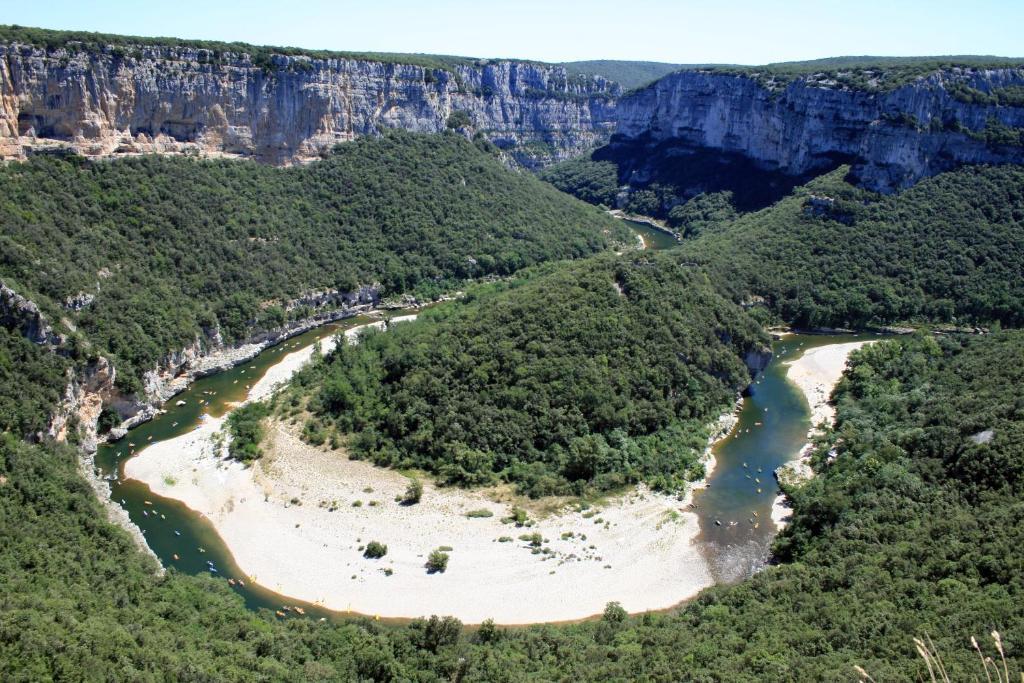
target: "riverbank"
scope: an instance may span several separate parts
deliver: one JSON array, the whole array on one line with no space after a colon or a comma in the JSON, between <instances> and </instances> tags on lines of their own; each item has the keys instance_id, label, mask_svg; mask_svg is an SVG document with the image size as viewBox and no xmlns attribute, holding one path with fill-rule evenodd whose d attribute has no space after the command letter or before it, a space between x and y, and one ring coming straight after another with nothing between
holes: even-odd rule
<instances>
[{"instance_id":1,"label":"riverbank","mask_svg":"<svg viewBox=\"0 0 1024 683\"><path fill-rule=\"evenodd\" d=\"M865 340L839 344L833 344L809 349L795 360L788 363L787 379L800 389L809 406L811 428L807 435L808 441L794 460L776 469L776 479L787 482L797 482L809 478L813 473L809 464L809 458L812 447L810 440L819 433L822 426L831 425L835 415L835 408L828 402L831 394L846 368L849 354L872 341ZM785 527L791 513L785 495L779 495L772 506L772 519L780 530Z\"/></svg>"},{"instance_id":2,"label":"riverbank","mask_svg":"<svg viewBox=\"0 0 1024 683\"><path fill-rule=\"evenodd\" d=\"M221 434L225 418L206 418L194 431L150 446L125 464L125 475L148 485L154 494L179 500L211 522L247 579L281 594L333 610L395 618L449 613L471 624L491 618L505 625L582 619L602 612L607 602L618 601L630 612L665 609L693 596L713 582L710 571L694 540L700 531L697 516L688 510L689 495L682 500L641 488L588 507L563 505L555 510L532 508L529 527L502 522L517 504L530 509L532 503L514 498L506 488L477 491L438 487L426 482L422 503L407 507L395 502L409 483L403 474L348 459L344 452L314 447L299 440L294 425L271 423L265 457L249 468L224 458ZM286 355L250 389L247 401L265 398L312 357L312 346ZM448 571L429 575L423 565L431 549L451 546ZM707 449L730 432L736 416L730 411L717 422ZM388 545L388 554L381 560L365 559L360 548L372 539ZM492 516L466 516L476 510L488 510ZM335 344L333 339L320 342L325 353ZM358 328L346 332L347 337L358 335ZM182 557L196 549L181 548ZM539 546L531 535L540 534Z\"/></svg>"},{"instance_id":3,"label":"riverbank","mask_svg":"<svg viewBox=\"0 0 1024 683\"><path fill-rule=\"evenodd\" d=\"M711 478L717 465L717 460L715 456L715 449L717 445L731 435L739 420L739 413L743 405L742 393L737 396L731 410L723 413L712 425L711 429L702 458L704 466L704 478L691 483L684 498L683 503L688 509L692 509L695 493L708 487Z\"/></svg>"},{"instance_id":4,"label":"riverbank","mask_svg":"<svg viewBox=\"0 0 1024 683\"><path fill-rule=\"evenodd\" d=\"M608 601L619 601L630 613L675 606L712 582L692 539L698 531L697 519L677 499L638 488L630 494L584 510L566 509L545 516L532 512L530 527L501 521L513 514L507 490L468 491L425 484L421 503L405 507L393 500L404 493L409 480L398 472L347 459L343 452L314 447L301 441L290 425L272 423L265 457L250 468L219 458L214 442L223 420L211 419L189 435L153 446L127 464L127 475L146 482L157 494L177 499L208 517L249 579L282 594L332 609L393 618L449 613L471 624L491 618L504 625L573 620L600 613ZM429 575L424 566L428 553L441 546L451 547L448 571ZM362 557L362 547L372 539L388 545L387 555L378 561ZM467 512L489 510L491 517L467 517ZM540 545L535 547L532 534L540 534Z\"/></svg>"},{"instance_id":5,"label":"riverbank","mask_svg":"<svg viewBox=\"0 0 1024 683\"><path fill-rule=\"evenodd\" d=\"M677 233L670 228L664 221L647 216L636 214L630 214L618 209L611 209L608 212L612 217L629 221L645 224L653 228L678 239Z\"/></svg>"}]
</instances>

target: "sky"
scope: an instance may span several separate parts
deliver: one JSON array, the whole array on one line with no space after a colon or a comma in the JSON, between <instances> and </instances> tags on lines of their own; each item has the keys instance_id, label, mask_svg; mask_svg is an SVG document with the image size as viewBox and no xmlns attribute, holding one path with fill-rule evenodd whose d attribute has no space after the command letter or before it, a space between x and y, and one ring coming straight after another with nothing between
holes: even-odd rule
<instances>
[{"instance_id":1,"label":"sky","mask_svg":"<svg viewBox=\"0 0 1024 683\"><path fill-rule=\"evenodd\" d=\"M0 24L125 34L219 40L320 49L450 54L480 57L511 57L553 62L592 59L652 60L681 64L704 63L758 64L848 55L930 55L977 54L1024 57L1024 0L974 0L966 3L943 0L730 0L432 0L334 0L251 0L247 2L176 0L172 2L63 0L0 0Z\"/></svg>"}]
</instances>

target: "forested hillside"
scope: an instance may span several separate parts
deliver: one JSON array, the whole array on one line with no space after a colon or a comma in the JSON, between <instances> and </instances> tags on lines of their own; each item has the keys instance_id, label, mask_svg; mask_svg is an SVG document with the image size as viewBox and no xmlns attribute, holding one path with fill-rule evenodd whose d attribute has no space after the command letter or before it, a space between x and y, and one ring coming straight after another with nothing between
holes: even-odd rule
<instances>
[{"instance_id":1,"label":"forested hillside","mask_svg":"<svg viewBox=\"0 0 1024 683\"><path fill-rule=\"evenodd\" d=\"M877 681L928 680L925 667L915 654L911 637L928 634L935 642L954 680L970 680L983 674L967 639L974 634L995 658L985 635L994 627L1002 632L1012 673L1023 665L1019 637L1024 630L1024 538L1020 533L1024 405L1018 396L1024 357L1024 334L1008 332L986 337L934 339L921 337L881 344L861 352L851 374L838 388L838 428L819 450L839 449L832 466L817 457L820 475L794 495L794 520L779 542L782 563L737 586L712 588L677 614L629 618L612 606L600 621L576 625L466 631L453 619L418 620L407 626L384 626L366 619L333 625L301 619L282 622L248 611L223 582L170 572L162 578L122 531L107 523L97 501L75 470L76 455L70 448L27 445L6 434L0 442L0 676L6 680L328 680L507 681L544 680L855 680L854 664L865 667ZM25 413L30 422L45 415L38 410ZM34 372L19 360L14 372Z\"/></svg>"},{"instance_id":2,"label":"forested hillside","mask_svg":"<svg viewBox=\"0 0 1024 683\"><path fill-rule=\"evenodd\" d=\"M68 379L65 373L71 361L50 352L44 347L32 343L15 331L0 326L0 431L7 432L19 437L32 435L45 430L50 415L62 396Z\"/></svg>"},{"instance_id":3,"label":"forested hillside","mask_svg":"<svg viewBox=\"0 0 1024 683\"><path fill-rule=\"evenodd\" d=\"M970 638L998 661L988 634L1002 632L1009 680L1021 679L1024 649L1024 329L1024 303L1024 166L974 166L936 175L894 195L879 195L854 186L844 167L812 180L765 171L750 159L707 148L622 143L533 175L508 171L492 144L454 134L421 135L397 131L351 141L306 167L276 168L247 161L154 156L104 161L45 154L0 167L0 282L37 303L66 344L33 344L11 310L0 320L0 681L700 681L860 681L859 666L877 682L933 680L911 639L929 637L954 681L988 679ZM114 523L81 472L92 464L76 447L73 415L69 444L42 437L74 373L100 353L114 362L121 391L137 391L142 373L198 337L233 342L311 314L303 294L378 283L382 294L414 293L427 298L459 286L467 295L312 361L276 398L231 413L231 455L246 462L260 457L261 419L302 419L303 437L384 466L426 470L444 485L508 484L527 496L599 496L636 483L675 493L700 476L709 427L767 360L765 324L855 327L907 322L986 328L985 334L919 333L861 348L834 394L835 427L817 439L811 460L817 476L786 491L793 503L792 520L775 542L772 563L739 584L714 586L678 609L632 617L613 602L598 620L575 624L469 628L444 615L398 624L338 616L333 622L248 608L226 581L160 568ZM828 88L885 92L955 62L973 68L1021 64L997 58L842 58L753 68L721 67L777 91L800 77ZM163 44L205 47L212 65L234 50L251 55L259 79L275 54L339 56L452 70L475 62L454 56L333 53L168 39ZM628 180L628 211L662 217L685 237L677 248L662 253L634 251L635 234L590 204L614 205ZM78 43L119 59L132 56L137 38L0 26L0 39L56 47ZM595 62L576 65L576 74L614 72L624 83L670 65ZM1020 86L985 91L951 86L953 99L1019 107Z\"/></svg>"},{"instance_id":4,"label":"forested hillside","mask_svg":"<svg viewBox=\"0 0 1024 683\"><path fill-rule=\"evenodd\" d=\"M846 166L810 181L768 207L751 212L758 204L746 204L747 213L738 212L737 195L730 191L702 193L666 212L661 209L674 195L658 186L630 193L625 209L643 214L660 215L685 238L679 255L686 261L698 263L733 299L748 304L764 299L771 319L800 326L861 326L906 321L1020 326L1024 321L1024 197L1024 169L1009 165L996 167L968 166L930 178L907 190L885 196L858 188L846 179ZM541 178L591 203L613 206L617 191L616 166L609 161L575 160L549 168Z\"/></svg>"},{"instance_id":5,"label":"forested hillside","mask_svg":"<svg viewBox=\"0 0 1024 683\"><path fill-rule=\"evenodd\" d=\"M364 138L342 146L324 160L304 167L279 169L253 163L152 156L93 164L71 159L40 158L0 168L0 278L21 294L38 302L55 322L65 318L102 352L112 357L127 388L166 353L188 344L203 330L218 328L226 340L239 339L254 329L274 327L304 311L285 309L286 302L312 290L350 290L358 284L382 283L385 294L420 290L428 295L465 278L507 274L541 261L583 256L631 238L626 230L594 209L570 199L525 174L509 172L484 144L475 145L453 134L432 136L393 132L376 139Z\"/></svg>"},{"instance_id":6,"label":"forested hillside","mask_svg":"<svg viewBox=\"0 0 1024 683\"><path fill-rule=\"evenodd\" d=\"M676 490L704 472L698 462L707 438L707 427L751 380L743 359L767 351L767 339L754 322L713 290L703 274L664 256L641 254L627 258L604 257L543 268L515 281L475 292L462 302L425 313L414 323L405 323L384 334L370 334L356 347L339 347L324 363L309 367L296 382L298 396L308 395L315 418L307 427L308 439L346 438L354 454L382 465L428 469L450 483L477 485L503 479L536 496L611 489L642 480L660 488ZM297 411L300 397L281 401Z\"/></svg>"},{"instance_id":7,"label":"forested hillside","mask_svg":"<svg viewBox=\"0 0 1024 683\"><path fill-rule=\"evenodd\" d=\"M966 167L925 180L912 188L886 197L855 188L844 180L844 168L815 180L769 208L724 223L681 247L682 258L700 263L718 284L740 302L763 296L770 312L788 323L807 326L862 326L897 321L933 321L946 323L1024 325L1024 170L1017 166Z\"/></svg>"}]
</instances>

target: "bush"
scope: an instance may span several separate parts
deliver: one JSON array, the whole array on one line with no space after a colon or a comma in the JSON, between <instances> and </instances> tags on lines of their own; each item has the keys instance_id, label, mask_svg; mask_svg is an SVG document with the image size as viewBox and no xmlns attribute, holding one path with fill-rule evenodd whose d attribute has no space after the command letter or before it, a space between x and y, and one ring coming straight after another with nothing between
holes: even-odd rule
<instances>
[{"instance_id":1,"label":"bush","mask_svg":"<svg viewBox=\"0 0 1024 683\"><path fill-rule=\"evenodd\" d=\"M431 552L425 565L429 574L438 573L442 573L446 571L449 559L449 555L439 549L437 549Z\"/></svg>"},{"instance_id":2,"label":"bush","mask_svg":"<svg viewBox=\"0 0 1024 683\"><path fill-rule=\"evenodd\" d=\"M448 129L457 129L471 126L472 122L469 113L463 110L455 110L450 113L446 125Z\"/></svg>"},{"instance_id":3,"label":"bush","mask_svg":"<svg viewBox=\"0 0 1024 683\"><path fill-rule=\"evenodd\" d=\"M104 406L101 411L98 421L97 428L98 433L105 434L109 432L114 428L118 427L121 423L120 417L117 411L110 406Z\"/></svg>"},{"instance_id":4,"label":"bush","mask_svg":"<svg viewBox=\"0 0 1024 683\"><path fill-rule=\"evenodd\" d=\"M473 510L466 513L466 518L486 518L493 517L493 512L488 509L476 509L478 510Z\"/></svg>"},{"instance_id":5,"label":"bush","mask_svg":"<svg viewBox=\"0 0 1024 683\"><path fill-rule=\"evenodd\" d=\"M363 554L365 558L372 559L378 559L386 555L388 551L387 545L381 543L376 541L370 541L366 547Z\"/></svg>"},{"instance_id":6,"label":"bush","mask_svg":"<svg viewBox=\"0 0 1024 683\"><path fill-rule=\"evenodd\" d=\"M524 534L519 537L521 541L522 540L528 542L530 546L536 548L541 546L543 542L543 538L541 534L536 532L532 534Z\"/></svg>"},{"instance_id":7,"label":"bush","mask_svg":"<svg viewBox=\"0 0 1024 683\"><path fill-rule=\"evenodd\" d=\"M506 523L514 523L518 528L526 525L528 518L527 512L521 508L515 506L510 512L510 516L501 520Z\"/></svg>"},{"instance_id":8,"label":"bush","mask_svg":"<svg viewBox=\"0 0 1024 683\"><path fill-rule=\"evenodd\" d=\"M423 490L423 484L419 479L413 478L410 482L401 501L405 505L411 505L419 503L421 501Z\"/></svg>"}]
</instances>

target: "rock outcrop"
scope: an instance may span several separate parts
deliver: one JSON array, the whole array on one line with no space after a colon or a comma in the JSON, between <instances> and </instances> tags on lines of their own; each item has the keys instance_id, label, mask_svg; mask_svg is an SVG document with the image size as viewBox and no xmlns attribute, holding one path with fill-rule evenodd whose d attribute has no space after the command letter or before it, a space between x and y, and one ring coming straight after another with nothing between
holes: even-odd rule
<instances>
[{"instance_id":1,"label":"rock outcrop","mask_svg":"<svg viewBox=\"0 0 1024 683\"><path fill-rule=\"evenodd\" d=\"M969 88L984 94L1024 86L1024 69L964 69L946 69L889 91L871 91L846 88L808 77L797 79L780 89L772 89L747 76L703 71L685 71L675 73L618 100L616 140L640 142L653 147L669 141L694 151L713 150L742 156L769 170L797 176L851 162L854 173L869 189L888 191L908 186L920 179L965 163L1024 163L1024 142L1018 133L1024 126L1024 107L970 103L956 97L955 89ZM999 129L1017 137L1018 143L1000 141Z\"/></svg>"},{"instance_id":2,"label":"rock outcrop","mask_svg":"<svg viewBox=\"0 0 1024 683\"><path fill-rule=\"evenodd\" d=\"M64 341L63 337L54 331L41 312L38 306L32 301L19 294L4 283L0 281L0 326L16 331L30 341L36 344L44 344L53 348L61 345Z\"/></svg>"},{"instance_id":3,"label":"rock outcrop","mask_svg":"<svg viewBox=\"0 0 1024 683\"><path fill-rule=\"evenodd\" d=\"M146 373L143 378L145 400L152 408L185 389L195 379L222 371L249 360L265 349L291 337L331 322L368 312L376 308L380 300L379 285L363 286L352 292L329 291L311 293L287 303L285 308L290 311L302 306L309 309L302 319L291 321L275 329L256 332L243 342L232 345L224 345L218 330L211 330L188 346L165 356L157 368ZM149 417L121 426L131 427ZM119 408L122 415L129 414Z\"/></svg>"},{"instance_id":4,"label":"rock outcrop","mask_svg":"<svg viewBox=\"0 0 1024 683\"><path fill-rule=\"evenodd\" d=\"M472 126L523 163L529 164L576 155L605 141L614 127L613 108L619 85L601 78L570 78L562 67L514 61L479 62L443 70L413 65L350 59L315 59L305 56L274 55L257 63L245 53L216 53L207 49L153 46L115 47L89 52L66 48L51 49L4 43L0 47L0 158L21 158L32 152L67 149L88 156L157 152L251 157L273 163L292 163L313 159L337 143L377 132L380 127L426 132L445 131L452 112L466 112Z\"/></svg>"}]
</instances>

